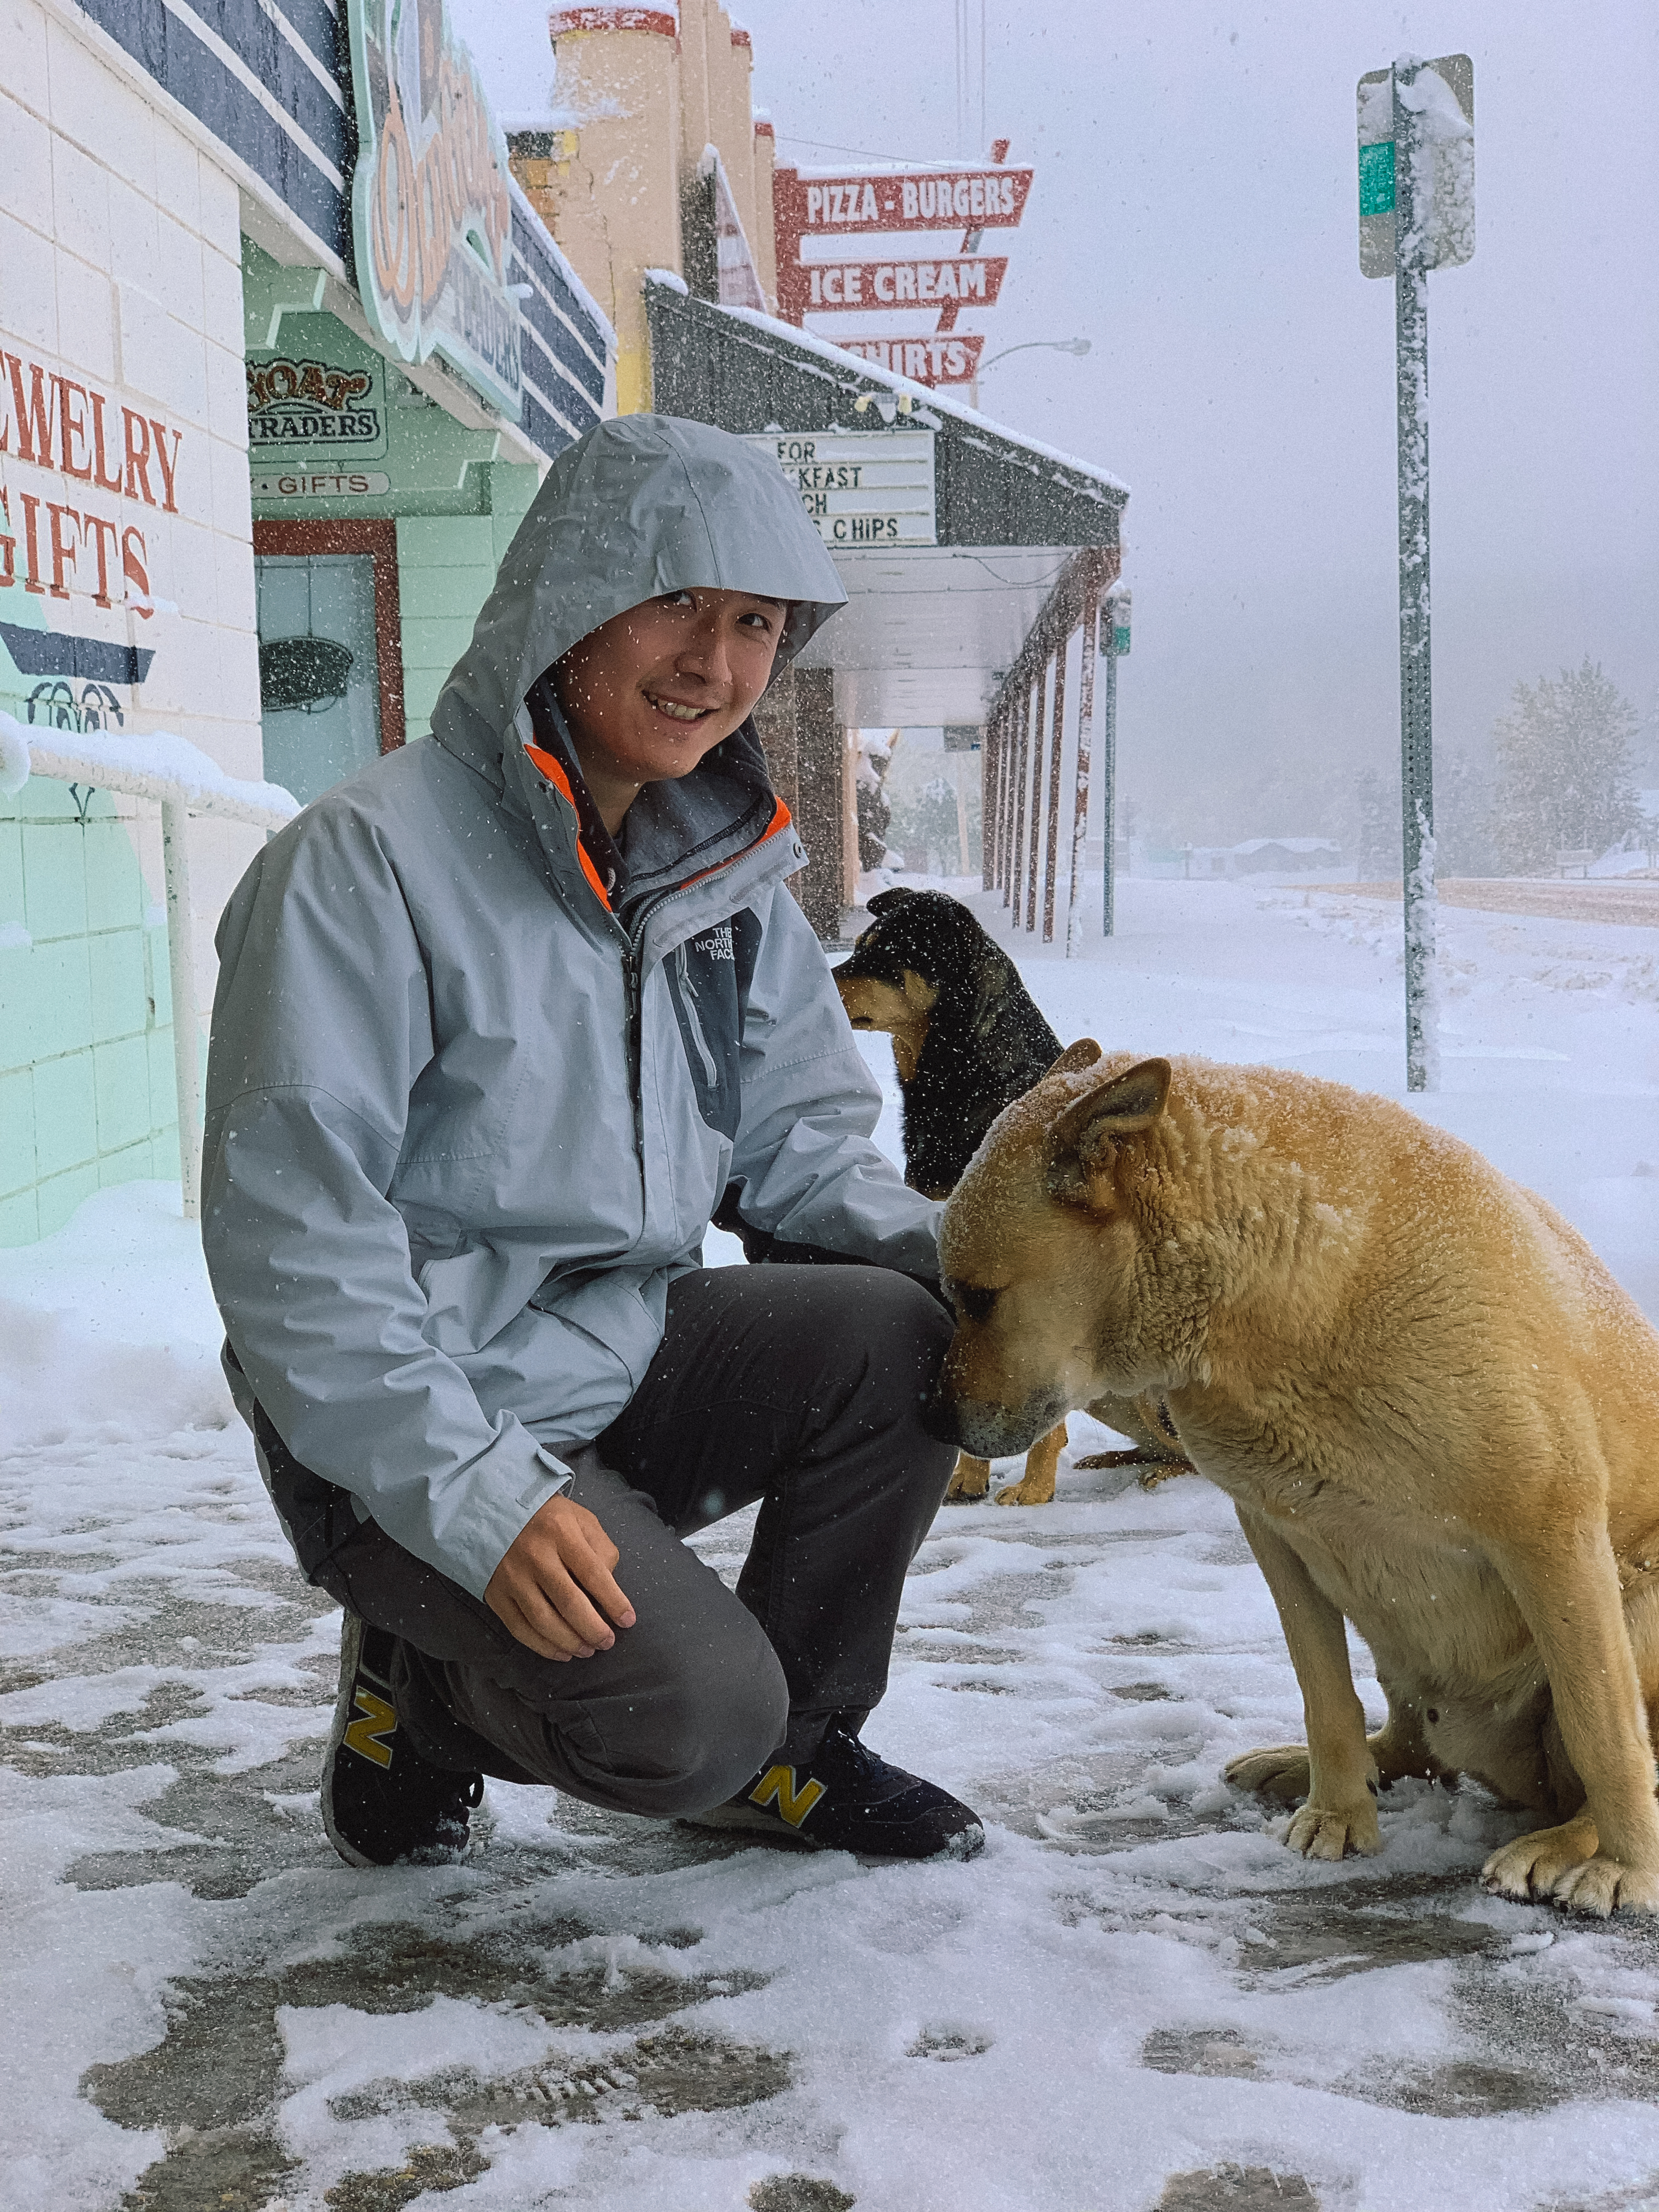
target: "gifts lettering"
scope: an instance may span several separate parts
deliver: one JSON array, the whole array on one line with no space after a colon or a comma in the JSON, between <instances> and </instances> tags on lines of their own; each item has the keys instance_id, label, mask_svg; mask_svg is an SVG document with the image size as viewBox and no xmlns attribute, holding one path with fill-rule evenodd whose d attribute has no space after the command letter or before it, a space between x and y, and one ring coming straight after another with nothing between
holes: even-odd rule
<instances>
[{"instance_id":1,"label":"gifts lettering","mask_svg":"<svg viewBox=\"0 0 1659 2212\"><path fill-rule=\"evenodd\" d=\"M181 432L82 381L12 352L0 351L0 456L65 477L114 496L176 514ZM125 603L145 619L150 617L149 554L143 531L76 501L59 500L14 485L0 484L0 590L21 584L26 592L64 599L82 592L104 609Z\"/></svg>"},{"instance_id":2,"label":"gifts lettering","mask_svg":"<svg viewBox=\"0 0 1659 2212\"><path fill-rule=\"evenodd\" d=\"M145 620L155 611L143 603L151 596L144 534L134 525L123 528L102 516L22 491L18 493L25 562L22 580L24 592L67 600L78 575L77 556L88 548L98 574L93 603L106 610L118 604L110 591L111 562L118 549L123 583L129 587L122 601ZM20 580L16 563L17 544L9 488L0 484L0 588L9 588ZM46 520L43 532L40 511L44 505Z\"/></svg>"}]
</instances>

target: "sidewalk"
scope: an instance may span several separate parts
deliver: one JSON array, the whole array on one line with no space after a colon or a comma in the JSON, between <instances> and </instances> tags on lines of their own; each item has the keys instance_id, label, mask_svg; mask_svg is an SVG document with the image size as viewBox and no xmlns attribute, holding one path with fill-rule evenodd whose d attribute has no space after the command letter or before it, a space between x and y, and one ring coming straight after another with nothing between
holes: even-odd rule
<instances>
[{"instance_id":1,"label":"sidewalk","mask_svg":"<svg viewBox=\"0 0 1659 2212\"><path fill-rule=\"evenodd\" d=\"M1143 2212L1321 2205L1329 2212L1611 2212L1659 2203L1659 1931L1642 1923L1588 1924L1483 1897L1477 1869L1513 1823L1480 1793L1404 1785L1382 1800L1383 1856L1317 1868L1289 1855L1261 1812L1218 1780L1235 1751L1300 1735L1300 1703L1272 1605L1223 1498L1193 1477L1144 1493L1128 1475L1073 1471L1106 1432L1076 1416L1054 1507L942 1512L910 1579L889 1696L868 1729L879 1750L959 1791L988 1816L988 1850L968 1866L865 1868L592 1811L550 1791L491 1786L466 1865L357 1873L338 1863L320 1833L316 1767L332 1694L338 1619L295 1574L213 1364L215 1321L174 1189L141 1183L102 1194L49 1244L0 1255L0 1427L9 1590L0 1698L9 1966L0 2207L179 2212L387 2212L410 2203L484 2212ZM1079 963L1030 957L1032 984L1062 1030L1307 1063L1321 1049L1392 1079L1397 978L1371 921L1304 909L1299 894L1176 885L1126 886L1124 937ZM1659 1006L1602 962L1594 987L1539 984L1575 968L1577 940L1536 922L1518 953L1467 934L1459 1049L1534 1057L1462 1060L1436 1115L1481 1126L1503 1164L1543 1164L1567 1083L1579 1115L1554 1195L1629 1223L1634 1267L1659 1160ZM742 1517L698 1541L730 1577L747 1541ZM1373 1717L1382 1701L1358 1650L1358 1686Z\"/></svg>"}]
</instances>

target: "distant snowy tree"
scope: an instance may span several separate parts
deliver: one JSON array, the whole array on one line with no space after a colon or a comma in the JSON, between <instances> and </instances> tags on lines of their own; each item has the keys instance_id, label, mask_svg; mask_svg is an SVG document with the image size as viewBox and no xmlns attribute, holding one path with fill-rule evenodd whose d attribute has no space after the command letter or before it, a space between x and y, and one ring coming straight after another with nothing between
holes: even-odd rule
<instances>
[{"instance_id":1,"label":"distant snowy tree","mask_svg":"<svg viewBox=\"0 0 1659 2212\"><path fill-rule=\"evenodd\" d=\"M937 777L929 781L910 800L895 810L890 827L904 854L907 867L912 872L955 876L960 870L959 831L955 786L949 778Z\"/></svg>"},{"instance_id":2,"label":"distant snowy tree","mask_svg":"<svg viewBox=\"0 0 1659 2212\"><path fill-rule=\"evenodd\" d=\"M1634 709L1587 655L1577 671L1562 670L1558 681L1541 677L1536 685L1517 683L1510 711L1493 728L1497 781L1492 817L1492 842L1501 866L1522 874L1554 868L1562 851L1589 849L1597 854L1635 835L1639 817L1632 781L1632 745L1638 719Z\"/></svg>"},{"instance_id":3,"label":"distant snowy tree","mask_svg":"<svg viewBox=\"0 0 1659 2212\"><path fill-rule=\"evenodd\" d=\"M1434 763L1434 808L1437 845L1437 873L1439 878L1488 877L1505 872L1492 842L1492 771L1489 765L1462 751L1449 750Z\"/></svg>"}]
</instances>

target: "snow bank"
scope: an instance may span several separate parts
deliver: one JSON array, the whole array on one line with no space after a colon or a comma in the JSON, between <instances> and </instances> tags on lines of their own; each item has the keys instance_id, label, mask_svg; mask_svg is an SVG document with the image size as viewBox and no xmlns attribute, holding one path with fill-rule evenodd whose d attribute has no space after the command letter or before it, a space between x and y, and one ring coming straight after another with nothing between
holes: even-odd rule
<instances>
[{"instance_id":1,"label":"snow bank","mask_svg":"<svg viewBox=\"0 0 1659 2212\"><path fill-rule=\"evenodd\" d=\"M206 1279L198 1230L183 1220L177 1183L141 1180L88 1198L65 1227L34 1245L0 1250L0 1453L84 1434L109 1444L173 1428L221 1427L231 1416L230 1401L217 1364L222 1332Z\"/></svg>"}]
</instances>

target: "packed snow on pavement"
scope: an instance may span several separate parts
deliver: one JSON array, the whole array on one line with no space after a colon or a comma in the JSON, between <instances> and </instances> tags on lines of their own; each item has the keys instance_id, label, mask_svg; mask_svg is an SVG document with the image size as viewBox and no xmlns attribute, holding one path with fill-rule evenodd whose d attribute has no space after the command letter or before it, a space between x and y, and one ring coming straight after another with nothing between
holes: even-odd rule
<instances>
[{"instance_id":1,"label":"packed snow on pavement","mask_svg":"<svg viewBox=\"0 0 1659 2212\"><path fill-rule=\"evenodd\" d=\"M1051 1508L945 1510L915 1563L874 1746L981 1808L990 1840L972 1863L876 1867L598 1813L551 1791L491 1784L466 1863L359 1873L337 1862L321 1833L316 1773L333 1693L339 1614L298 1579L216 1370L216 1320L175 1187L149 1182L105 1192L44 1244L0 1254L0 1426L9 1550L3 1680L8 1970L0 2203L22 2208L630 2208L630 2212L1103 2212L1296 2203L1370 2212L1629 2207L1659 2201L1659 1936L1643 1923L1587 1924L1482 1895L1480 1862L1516 1825L1478 1790L1401 1784L1383 1799L1382 1858L1311 1866L1283 1849L1275 1820L1219 1782L1229 1755L1301 1734L1300 1702L1272 1603L1223 1497L1189 1476L1145 1492L1128 1473L1061 1471ZM1558 1204L1659 1318L1659 935L1650 929L1450 910L1441 916L1444 1089L1414 1104ZM1063 1039L1276 1063L1401 1095L1400 908L1359 896L1238 884L1123 884L1120 936L1069 964L975 896ZM733 1576L747 1535L742 1516L697 1540ZM882 1139L897 1152L896 1093L884 1040L867 1049L890 1093ZM1382 1701L1360 1649L1355 1678L1374 1717ZM1111 1441L1076 1415L1073 1454Z\"/></svg>"}]
</instances>

